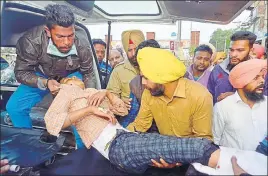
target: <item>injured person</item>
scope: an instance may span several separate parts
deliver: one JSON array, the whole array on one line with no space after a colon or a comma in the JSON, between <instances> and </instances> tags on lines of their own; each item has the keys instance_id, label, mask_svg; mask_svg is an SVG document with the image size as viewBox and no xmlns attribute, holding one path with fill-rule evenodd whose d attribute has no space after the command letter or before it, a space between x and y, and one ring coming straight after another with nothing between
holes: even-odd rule
<instances>
[{"instance_id":1,"label":"injured person","mask_svg":"<svg viewBox=\"0 0 268 176\"><path fill-rule=\"evenodd\" d=\"M71 125L75 125L79 134L87 148L93 147L98 150L101 154L120 169L128 173L144 173L152 163L151 158L157 161L161 158L170 163L181 163L183 164L198 163L203 166L207 166L215 169L217 174L225 175L234 174L231 163L231 157L236 155L238 163L244 170L250 174L263 175L267 175L267 157L259 153L252 151L244 151L217 146L210 140L203 138L182 138L171 136L166 136L154 133L145 133L131 132L119 125L112 114L126 115L128 112L123 101L105 90L98 90L89 88L85 89L83 82L75 77L72 78L64 78L61 82L61 87L59 92L52 103L45 116L45 121L48 132L52 135L57 136L61 130Z\"/></svg>"}]
</instances>

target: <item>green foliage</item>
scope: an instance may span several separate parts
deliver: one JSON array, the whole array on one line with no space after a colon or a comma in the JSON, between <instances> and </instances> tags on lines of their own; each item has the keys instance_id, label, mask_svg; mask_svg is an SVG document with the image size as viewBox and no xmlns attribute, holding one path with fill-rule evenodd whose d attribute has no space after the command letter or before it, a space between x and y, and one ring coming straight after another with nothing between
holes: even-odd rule
<instances>
[{"instance_id":1,"label":"green foliage","mask_svg":"<svg viewBox=\"0 0 268 176\"><path fill-rule=\"evenodd\" d=\"M233 29L226 30L218 29L215 31L214 31L210 38L209 44L210 43L216 47L217 51L226 51L226 49L228 49L230 45L230 39L231 35L236 31ZM225 39L226 41L226 46L225 43Z\"/></svg>"},{"instance_id":2,"label":"green foliage","mask_svg":"<svg viewBox=\"0 0 268 176\"><path fill-rule=\"evenodd\" d=\"M197 48L195 46L191 46L189 49L189 55L192 57L194 54L194 50Z\"/></svg>"}]
</instances>

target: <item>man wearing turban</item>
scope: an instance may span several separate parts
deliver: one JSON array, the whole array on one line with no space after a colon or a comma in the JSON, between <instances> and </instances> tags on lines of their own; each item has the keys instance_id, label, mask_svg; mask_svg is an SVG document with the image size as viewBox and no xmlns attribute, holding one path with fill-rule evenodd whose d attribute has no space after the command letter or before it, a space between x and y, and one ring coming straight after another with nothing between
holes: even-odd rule
<instances>
[{"instance_id":1,"label":"man wearing turban","mask_svg":"<svg viewBox=\"0 0 268 176\"><path fill-rule=\"evenodd\" d=\"M223 51L221 52L217 52L216 57L213 61L212 64L214 66L223 62L226 57L226 53Z\"/></svg>"},{"instance_id":2,"label":"man wearing turban","mask_svg":"<svg viewBox=\"0 0 268 176\"><path fill-rule=\"evenodd\" d=\"M139 30L127 30L129 31L124 31L122 34L122 41L123 47L127 55L128 59L121 63L116 66L115 67L111 75L107 86L107 90L108 90L119 97L120 98L129 106L130 102L129 98L130 94L130 90L129 85L130 81L139 73L139 70L137 66L137 61L135 57L134 56L136 51L136 47L142 42L145 40L144 34Z\"/></svg>"},{"instance_id":3,"label":"man wearing turban","mask_svg":"<svg viewBox=\"0 0 268 176\"><path fill-rule=\"evenodd\" d=\"M188 137L202 137L212 139L211 126L212 110L213 106L212 101L212 97L206 88L198 83L187 79L183 77L186 71L185 65L180 61L169 51L157 48L146 47L138 51L137 60L139 65L142 78L142 83L145 88L142 97L140 110L138 115L134 122L130 124L127 128L132 131L146 132L151 126L154 119L159 130L160 134L173 136Z\"/></svg>"},{"instance_id":4,"label":"man wearing turban","mask_svg":"<svg viewBox=\"0 0 268 176\"><path fill-rule=\"evenodd\" d=\"M241 63L234 67L230 73L229 78L231 85L238 90L232 95L217 103L214 108L213 125L213 134L215 143L222 146L227 147L237 148L243 150L255 150L261 140L266 137L267 133L267 98L264 94L264 79L266 75L267 71L267 62L264 60L252 59Z\"/></svg>"},{"instance_id":5,"label":"man wearing turban","mask_svg":"<svg viewBox=\"0 0 268 176\"><path fill-rule=\"evenodd\" d=\"M259 59L264 59L265 57L265 49L262 45L258 44L254 44L253 47L253 49L250 54L251 54L251 57Z\"/></svg>"},{"instance_id":6,"label":"man wearing turban","mask_svg":"<svg viewBox=\"0 0 268 176\"><path fill-rule=\"evenodd\" d=\"M134 122L130 123L127 128L131 131L135 131L146 132L151 126L154 119L160 134L164 135L182 137L203 137L212 140L212 115L213 105L212 96L205 87L189 79L183 78L186 72L186 66L169 51L157 48L146 47L138 51L137 58L137 62L138 62L142 79L142 83L145 89L142 95L140 110ZM179 163L173 163L168 166L166 166L165 162L160 160L161 164L153 160L153 165L157 167L171 167Z\"/></svg>"},{"instance_id":7,"label":"man wearing turban","mask_svg":"<svg viewBox=\"0 0 268 176\"><path fill-rule=\"evenodd\" d=\"M251 59L250 54L250 53L253 49L252 48L257 36L251 32L247 31L238 31L231 36L231 40L229 52L229 57L226 59L220 64L215 66L210 75L208 82L208 89L212 95L214 104L222 100L228 96L233 94L237 90L230 84L229 79L229 74L232 69L237 65L241 63L250 59ZM267 95L266 86L264 93L266 95Z\"/></svg>"},{"instance_id":8,"label":"man wearing turban","mask_svg":"<svg viewBox=\"0 0 268 176\"><path fill-rule=\"evenodd\" d=\"M129 111L129 114L120 121L120 123L123 127L127 127L130 123L134 121L139 111L141 102L141 98L144 90L144 86L142 84L142 79L139 73L134 79L132 79L129 85L130 89L131 107ZM160 48L160 47L159 43L156 40L152 39L148 39L150 40L146 40L139 44L136 50L135 57L137 57L137 53L143 48L148 47L156 48ZM151 127L147 132L158 132L155 122L154 121Z\"/></svg>"}]
</instances>

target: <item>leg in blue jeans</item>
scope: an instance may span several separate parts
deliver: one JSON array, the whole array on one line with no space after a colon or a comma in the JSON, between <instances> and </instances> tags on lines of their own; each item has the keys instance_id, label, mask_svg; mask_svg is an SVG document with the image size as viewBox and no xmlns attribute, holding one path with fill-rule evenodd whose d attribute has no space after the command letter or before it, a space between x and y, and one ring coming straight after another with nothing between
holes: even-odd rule
<instances>
[{"instance_id":1,"label":"leg in blue jeans","mask_svg":"<svg viewBox=\"0 0 268 176\"><path fill-rule=\"evenodd\" d=\"M84 143L83 143L81 138L76 129L73 125L72 127L75 138L76 144L78 149L82 148L86 148L85 147ZM82 76L80 72L76 72L74 73L73 73L67 76L68 77L70 78L74 76L82 80Z\"/></svg>"},{"instance_id":2,"label":"leg in blue jeans","mask_svg":"<svg viewBox=\"0 0 268 176\"><path fill-rule=\"evenodd\" d=\"M21 84L17 89L12 95L8 101L6 108L9 115L14 126L14 127L25 128L32 128L32 121L29 114L33 106L34 106L43 99L44 96L50 92L47 90L45 91L38 88L36 88Z\"/></svg>"},{"instance_id":3,"label":"leg in blue jeans","mask_svg":"<svg viewBox=\"0 0 268 176\"><path fill-rule=\"evenodd\" d=\"M23 84L22 83L12 95L8 101L6 107L6 109L10 117L14 127L23 128L32 128L32 121L29 114L33 106L34 106L43 99L45 95L49 93L49 91L47 90L41 90L38 88L31 87ZM36 72L36 75L46 78L48 77L46 76L41 73Z\"/></svg>"}]
</instances>

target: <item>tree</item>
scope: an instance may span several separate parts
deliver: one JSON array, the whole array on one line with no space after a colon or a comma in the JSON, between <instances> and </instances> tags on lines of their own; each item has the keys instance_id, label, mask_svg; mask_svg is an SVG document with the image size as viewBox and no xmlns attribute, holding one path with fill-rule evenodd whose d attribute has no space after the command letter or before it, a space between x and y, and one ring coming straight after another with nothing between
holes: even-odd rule
<instances>
[{"instance_id":1,"label":"tree","mask_svg":"<svg viewBox=\"0 0 268 176\"><path fill-rule=\"evenodd\" d=\"M230 38L233 33L234 33L234 29L225 30L219 29L217 29L217 30L213 32L210 38L210 39L209 43L213 44L216 47L217 51L224 51L229 48L230 44Z\"/></svg>"},{"instance_id":2,"label":"tree","mask_svg":"<svg viewBox=\"0 0 268 176\"><path fill-rule=\"evenodd\" d=\"M194 50L197 48L195 46L191 46L189 49L189 55L192 57L194 54Z\"/></svg>"}]
</instances>

